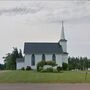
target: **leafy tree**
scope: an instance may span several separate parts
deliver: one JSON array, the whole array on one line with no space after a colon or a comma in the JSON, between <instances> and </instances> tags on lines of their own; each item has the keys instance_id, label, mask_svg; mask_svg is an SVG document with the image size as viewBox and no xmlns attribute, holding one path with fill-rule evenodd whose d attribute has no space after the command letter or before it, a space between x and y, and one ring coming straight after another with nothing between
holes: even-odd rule
<instances>
[{"instance_id":1,"label":"leafy tree","mask_svg":"<svg viewBox=\"0 0 90 90\"><path fill-rule=\"evenodd\" d=\"M4 58L5 68L9 70L15 70L16 68L16 58L20 58L23 57L20 50L20 52L19 53L17 48L13 48L13 49L12 53L9 53L5 55L7 56L2 58Z\"/></svg>"},{"instance_id":2,"label":"leafy tree","mask_svg":"<svg viewBox=\"0 0 90 90\"><path fill-rule=\"evenodd\" d=\"M62 67L63 70L67 70L68 68L68 64L67 63L63 63L62 66Z\"/></svg>"}]
</instances>

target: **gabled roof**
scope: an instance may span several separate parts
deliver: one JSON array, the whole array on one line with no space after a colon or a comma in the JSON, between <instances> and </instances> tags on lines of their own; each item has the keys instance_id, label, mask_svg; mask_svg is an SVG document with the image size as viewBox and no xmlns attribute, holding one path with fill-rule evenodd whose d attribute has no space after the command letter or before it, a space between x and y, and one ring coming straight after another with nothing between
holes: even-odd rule
<instances>
[{"instance_id":1,"label":"gabled roof","mask_svg":"<svg viewBox=\"0 0 90 90\"><path fill-rule=\"evenodd\" d=\"M58 44L60 43L25 43L24 46L24 52L25 54L38 53L38 54L41 53L63 53L62 46Z\"/></svg>"}]
</instances>

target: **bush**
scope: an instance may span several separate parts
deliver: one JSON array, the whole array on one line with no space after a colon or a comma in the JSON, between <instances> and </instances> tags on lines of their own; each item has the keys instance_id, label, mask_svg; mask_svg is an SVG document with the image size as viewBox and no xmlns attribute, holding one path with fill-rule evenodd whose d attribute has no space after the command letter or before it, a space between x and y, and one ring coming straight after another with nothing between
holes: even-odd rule
<instances>
[{"instance_id":1,"label":"bush","mask_svg":"<svg viewBox=\"0 0 90 90\"><path fill-rule=\"evenodd\" d=\"M68 68L68 64L67 63L63 63L62 66L62 67L63 70L67 70Z\"/></svg>"},{"instance_id":2,"label":"bush","mask_svg":"<svg viewBox=\"0 0 90 90\"><path fill-rule=\"evenodd\" d=\"M47 72L53 72L53 68L47 68L47 70L46 68Z\"/></svg>"},{"instance_id":3,"label":"bush","mask_svg":"<svg viewBox=\"0 0 90 90\"><path fill-rule=\"evenodd\" d=\"M39 69L39 65L37 65L37 71L41 71Z\"/></svg>"},{"instance_id":4,"label":"bush","mask_svg":"<svg viewBox=\"0 0 90 90\"><path fill-rule=\"evenodd\" d=\"M41 61L37 63L37 66L42 67L45 65L45 61Z\"/></svg>"},{"instance_id":5,"label":"bush","mask_svg":"<svg viewBox=\"0 0 90 90\"><path fill-rule=\"evenodd\" d=\"M45 69L41 70L41 72L48 72L46 71L48 70Z\"/></svg>"},{"instance_id":6,"label":"bush","mask_svg":"<svg viewBox=\"0 0 90 90\"><path fill-rule=\"evenodd\" d=\"M57 69L57 70L59 73L62 69L62 67L58 66Z\"/></svg>"},{"instance_id":7,"label":"bush","mask_svg":"<svg viewBox=\"0 0 90 90\"><path fill-rule=\"evenodd\" d=\"M46 61L46 65L56 66L57 65L55 61Z\"/></svg>"},{"instance_id":8,"label":"bush","mask_svg":"<svg viewBox=\"0 0 90 90\"><path fill-rule=\"evenodd\" d=\"M22 66L21 70L25 70L24 66L23 68Z\"/></svg>"},{"instance_id":9,"label":"bush","mask_svg":"<svg viewBox=\"0 0 90 90\"><path fill-rule=\"evenodd\" d=\"M41 67L42 69L45 64L45 61L41 61L37 63L37 71L40 71L41 69Z\"/></svg>"},{"instance_id":10,"label":"bush","mask_svg":"<svg viewBox=\"0 0 90 90\"><path fill-rule=\"evenodd\" d=\"M38 61L37 67L37 71L40 71L40 67L44 68L42 67L45 65L56 66L56 63L53 61L40 61L39 63Z\"/></svg>"},{"instance_id":11,"label":"bush","mask_svg":"<svg viewBox=\"0 0 90 90\"><path fill-rule=\"evenodd\" d=\"M27 71L32 70L30 66L27 66L26 69Z\"/></svg>"},{"instance_id":12,"label":"bush","mask_svg":"<svg viewBox=\"0 0 90 90\"><path fill-rule=\"evenodd\" d=\"M53 73L58 73L57 69L53 69Z\"/></svg>"},{"instance_id":13,"label":"bush","mask_svg":"<svg viewBox=\"0 0 90 90\"><path fill-rule=\"evenodd\" d=\"M43 70L43 67L39 67L39 71Z\"/></svg>"},{"instance_id":14,"label":"bush","mask_svg":"<svg viewBox=\"0 0 90 90\"><path fill-rule=\"evenodd\" d=\"M53 68L49 68L41 70L41 72L53 72Z\"/></svg>"}]
</instances>

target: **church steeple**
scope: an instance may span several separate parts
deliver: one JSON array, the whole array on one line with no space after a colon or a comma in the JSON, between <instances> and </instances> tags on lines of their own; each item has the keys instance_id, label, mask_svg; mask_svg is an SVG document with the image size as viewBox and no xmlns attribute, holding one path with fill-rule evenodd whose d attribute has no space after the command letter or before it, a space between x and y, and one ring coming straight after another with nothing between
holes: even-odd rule
<instances>
[{"instance_id":1,"label":"church steeple","mask_svg":"<svg viewBox=\"0 0 90 90\"><path fill-rule=\"evenodd\" d=\"M64 29L63 20L62 23L61 34L59 42L60 45L62 46L63 52L67 52L67 40L65 38Z\"/></svg>"},{"instance_id":2,"label":"church steeple","mask_svg":"<svg viewBox=\"0 0 90 90\"><path fill-rule=\"evenodd\" d=\"M63 20L62 23L61 35L60 39L63 40L65 40L65 36L64 31Z\"/></svg>"}]
</instances>

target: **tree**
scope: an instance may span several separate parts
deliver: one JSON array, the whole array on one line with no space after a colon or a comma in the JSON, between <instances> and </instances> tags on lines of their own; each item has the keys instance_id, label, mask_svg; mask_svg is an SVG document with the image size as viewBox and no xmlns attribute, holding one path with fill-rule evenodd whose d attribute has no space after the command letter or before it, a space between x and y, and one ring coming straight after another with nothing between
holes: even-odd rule
<instances>
[{"instance_id":1,"label":"tree","mask_svg":"<svg viewBox=\"0 0 90 90\"><path fill-rule=\"evenodd\" d=\"M21 48L19 51L19 58L22 58L23 57Z\"/></svg>"},{"instance_id":2,"label":"tree","mask_svg":"<svg viewBox=\"0 0 90 90\"><path fill-rule=\"evenodd\" d=\"M62 67L63 70L67 70L68 68L68 64L67 63L63 63L62 66Z\"/></svg>"},{"instance_id":3,"label":"tree","mask_svg":"<svg viewBox=\"0 0 90 90\"><path fill-rule=\"evenodd\" d=\"M16 58L20 58L23 57L22 54L21 49L19 53L17 48L13 48L13 49L12 53L8 53L6 56L5 58L4 56L4 61L6 69L11 70L15 70L16 68Z\"/></svg>"},{"instance_id":4,"label":"tree","mask_svg":"<svg viewBox=\"0 0 90 90\"><path fill-rule=\"evenodd\" d=\"M0 64L0 70L4 70L5 68L4 64Z\"/></svg>"},{"instance_id":5,"label":"tree","mask_svg":"<svg viewBox=\"0 0 90 90\"><path fill-rule=\"evenodd\" d=\"M68 63L69 69L70 70L74 69L85 70L89 68L90 68L90 59L89 59L86 57L75 57L77 58L73 57L69 57L68 59Z\"/></svg>"},{"instance_id":6,"label":"tree","mask_svg":"<svg viewBox=\"0 0 90 90\"><path fill-rule=\"evenodd\" d=\"M5 66L6 69L10 69L11 67L10 63L11 65L11 54L9 53L5 55L7 56L5 57L3 57Z\"/></svg>"}]
</instances>

